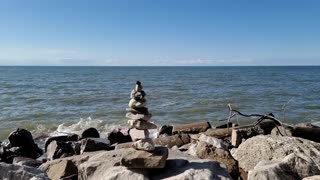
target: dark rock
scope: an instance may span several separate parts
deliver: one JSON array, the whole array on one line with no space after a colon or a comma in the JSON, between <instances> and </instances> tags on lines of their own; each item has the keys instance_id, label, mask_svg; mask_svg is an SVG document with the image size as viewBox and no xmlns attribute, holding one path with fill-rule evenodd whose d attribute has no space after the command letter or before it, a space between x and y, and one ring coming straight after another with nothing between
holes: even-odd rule
<instances>
[{"instance_id":1,"label":"dark rock","mask_svg":"<svg viewBox=\"0 0 320 180\"><path fill-rule=\"evenodd\" d=\"M115 143L119 144L123 143L132 142L131 136L129 134L125 135L122 132L118 131L114 131L110 133L108 137L108 139L110 142L110 144L115 144Z\"/></svg>"},{"instance_id":2,"label":"dark rock","mask_svg":"<svg viewBox=\"0 0 320 180\"><path fill-rule=\"evenodd\" d=\"M201 132L205 132L206 130L211 128L211 126L209 122L198 122L200 123L195 123L179 125L174 125L172 130L173 134L185 133L196 134Z\"/></svg>"},{"instance_id":3,"label":"dark rock","mask_svg":"<svg viewBox=\"0 0 320 180\"><path fill-rule=\"evenodd\" d=\"M81 154L85 152L89 152L103 150L111 150L110 145L110 144L109 140L105 139L97 138L86 138L81 140L80 154Z\"/></svg>"},{"instance_id":4,"label":"dark rock","mask_svg":"<svg viewBox=\"0 0 320 180\"><path fill-rule=\"evenodd\" d=\"M10 147L19 147L19 150L13 150L13 156L18 156L29 157L35 159L43 154L42 148L41 150L34 141L31 133L28 131L24 129L19 129L19 128L15 131L11 132L8 138L10 142ZM17 153L19 154L14 154Z\"/></svg>"},{"instance_id":5,"label":"dark rock","mask_svg":"<svg viewBox=\"0 0 320 180\"><path fill-rule=\"evenodd\" d=\"M78 141L80 137L76 134L70 134L72 135L60 136L49 137L46 139L45 146L45 153L47 150L47 146L53 141L61 142L74 141Z\"/></svg>"},{"instance_id":6,"label":"dark rock","mask_svg":"<svg viewBox=\"0 0 320 180\"><path fill-rule=\"evenodd\" d=\"M42 162L31 158L23 157L14 157L13 162L12 164L19 165L23 165L32 167L36 167L36 168L40 166L42 163Z\"/></svg>"},{"instance_id":7,"label":"dark rock","mask_svg":"<svg viewBox=\"0 0 320 180\"><path fill-rule=\"evenodd\" d=\"M237 126L237 124L234 124L231 122L228 123L215 126L216 129L225 128L232 128L233 126Z\"/></svg>"},{"instance_id":8,"label":"dark rock","mask_svg":"<svg viewBox=\"0 0 320 180\"><path fill-rule=\"evenodd\" d=\"M80 153L80 147L79 143L75 142L63 142L51 141L47 148L47 156L49 160L51 160L59 158L66 157L78 154Z\"/></svg>"},{"instance_id":9,"label":"dark rock","mask_svg":"<svg viewBox=\"0 0 320 180\"><path fill-rule=\"evenodd\" d=\"M224 164L227 168L228 171L233 178L237 178L239 175L239 170L238 163L232 156L228 150L217 148L214 146L205 142L200 141L197 145L196 152L197 156L202 159L209 159L217 161L220 163Z\"/></svg>"},{"instance_id":10,"label":"dark rock","mask_svg":"<svg viewBox=\"0 0 320 180\"><path fill-rule=\"evenodd\" d=\"M92 128L89 128L83 131L82 136L81 134L81 139L92 137L90 138L100 138L100 135L97 129L90 127Z\"/></svg>"},{"instance_id":11,"label":"dark rock","mask_svg":"<svg viewBox=\"0 0 320 180\"><path fill-rule=\"evenodd\" d=\"M166 146L172 148L174 146L180 147L186 144L190 143L190 136L186 134L176 134L178 135L163 137L161 137L154 139L154 143L157 145Z\"/></svg>"},{"instance_id":12,"label":"dark rock","mask_svg":"<svg viewBox=\"0 0 320 180\"><path fill-rule=\"evenodd\" d=\"M301 127L296 127L293 129L292 136L299 137L310 140L316 142L320 143L320 128Z\"/></svg>"},{"instance_id":13,"label":"dark rock","mask_svg":"<svg viewBox=\"0 0 320 180\"><path fill-rule=\"evenodd\" d=\"M159 135L165 134L170 135L172 135L173 126L167 125L165 125L161 127L159 131Z\"/></svg>"}]
</instances>

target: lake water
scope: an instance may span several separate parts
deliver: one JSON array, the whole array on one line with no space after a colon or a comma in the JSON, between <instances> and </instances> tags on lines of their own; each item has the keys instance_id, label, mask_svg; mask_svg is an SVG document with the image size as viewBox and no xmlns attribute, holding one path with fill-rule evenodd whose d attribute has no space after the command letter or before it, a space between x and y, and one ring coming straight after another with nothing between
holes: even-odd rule
<instances>
[{"instance_id":1,"label":"lake water","mask_svg":"<svg viewBox=\"0 0 320 180\"><path fill-rule=\"evenodd\" d=\"M84 129L92 126L97 128L103 133L109 131L113 128L126 126L125 109L128 105L130 92L134 87L136 80L141 80L147 96L149 111L153 114L152 121L158 125L171 124L178 124L207 121L216 124L228 116L227 104L231 103L233 108L248 114L254 113L263 114L271 112L278 118L282 120L285 106L285 123L291 123L320 121L320 66L293 66L291 67L0 67L0 139L4 139L11 131L18 127L25 128L33 132L34 137L62 132L80 132ZM242 124L254 122L256 119L243 118L239 116L232 119Z\"/></svg>"}]
</instances>

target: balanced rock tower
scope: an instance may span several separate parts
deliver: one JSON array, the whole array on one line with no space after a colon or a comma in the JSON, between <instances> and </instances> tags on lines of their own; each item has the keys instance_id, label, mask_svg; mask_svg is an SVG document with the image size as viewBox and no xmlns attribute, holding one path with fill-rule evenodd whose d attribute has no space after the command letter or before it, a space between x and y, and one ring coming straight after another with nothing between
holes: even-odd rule
<instances>
[{"instance_id":1,"label":"balanced rock tower","mask_svg":"<svg viewBox=\"0 0 320 180\"><path fill-rule=\"evenodd\" d=\"M149 138L149 129L156 129L157 127L156 125L148 121L151 119L152 115L148 110L146 106L147 101L145 98L146 94L143 90L143 88L140 81L137 81L135 87L132 91L130 97L129 106L130 107L126 109L127 111L126 116L128 120L128 124L130 125L130 134L134 134L136 135L132 135L134 143L132 145L133 148L139 150L152 151L156 148L151 138Z\"/></svg>"}]
</instances>

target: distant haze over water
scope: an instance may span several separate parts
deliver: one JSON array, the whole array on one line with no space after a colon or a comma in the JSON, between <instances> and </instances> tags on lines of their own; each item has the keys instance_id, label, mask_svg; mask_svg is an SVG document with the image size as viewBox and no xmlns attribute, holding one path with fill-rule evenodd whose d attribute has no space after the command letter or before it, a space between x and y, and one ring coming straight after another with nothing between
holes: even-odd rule
<instances>
[{"instance_id":1,"label":"distant haze over water","mask_svg":"<svg viewBox=\"0 0 320 180\"><path fill-rule=\"evenodd\" d=\"M227 104L231 103L233 108L247 114L254 113L263 114L271 112L275 114L277 118L283 119L283 108L285 107L285 118L287 123L320 121L320 66L282 66L280 67L0 67L0 139L5 138L10 131L18 127L26 128L38 135L44 135L59 130L81 131L85 127L94 126L101 131L106 131L116 127L126 126L125 109L128 105L130 92L134 87L136 80L140 80L147 94L147 98L149 111L153 114L152 121L159 125L170 124L179 124L204 121L208 121L214 124L228 116ZM238 117L240 124L250 123L256 120Z\"/></svg>"}]
</instances>

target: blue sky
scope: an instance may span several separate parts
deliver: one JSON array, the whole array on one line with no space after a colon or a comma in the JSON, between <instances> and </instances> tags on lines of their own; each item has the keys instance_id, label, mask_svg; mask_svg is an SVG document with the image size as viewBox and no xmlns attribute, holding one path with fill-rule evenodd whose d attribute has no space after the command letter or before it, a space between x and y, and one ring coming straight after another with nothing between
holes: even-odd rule
<instances>
[{"instance_id":1,"label":"blue sky","mask_svg":"<svg viewBox=\"0 0 320 180\"><path fill-rule=\"evenodd\" d=\"M89 0L30 0L26 1L8 0L0 0L0 65L59 65L128 66L136 65L157 66L178 66L253 65L320 65L320 1L314 0L232 0L186 0L182 1L174 0L126 0L105 1Z\"/></svg>"}]
</instances>

